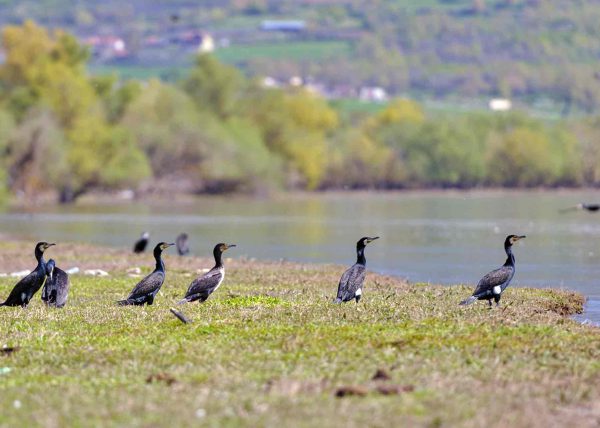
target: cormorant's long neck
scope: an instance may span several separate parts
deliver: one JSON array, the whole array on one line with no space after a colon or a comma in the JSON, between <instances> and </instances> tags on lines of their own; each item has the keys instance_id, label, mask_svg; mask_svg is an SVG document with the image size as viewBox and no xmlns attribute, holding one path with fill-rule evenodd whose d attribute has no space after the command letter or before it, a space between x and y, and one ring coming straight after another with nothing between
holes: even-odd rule
<instances>
[{"instance_id":1,"label":"cormorant's long neck","mask_svg":"<svg viewBox=\"0 0 600 428\"><path fill-rule=\"evenodd\" d=\"M214 253L215 264L215 268L218 268L223 267L222 258L222 252L217 249L215 249L213 255Z\"/></svg>"},{"instance_id":2,"label":"cormorant's long neck","mask_svg":"<svg viewBox=\"0 0 600 428\"><path fill-rule=\"evenodd\" d=\"M361 246L357 247L357 264L366 265L366 259L364 253L365 247L359 247Z\"/></svg>"},{"instance_id":3,"label":"cormorant's long neck","mask_svg":"<svg viewBox=\"0 0 600 428\"><path fill-rule=\"evenodd\" d=\"M43 252L36 248L35 251L35 256L38 263L38 267L45 267L45 261L43 257Z\"/></svg>"},{"instance_id":4,"label":"cormorant's long neck","mask_svg":"<svg viewBox=\"0 0 600 428\"><path fill-rule=\"evenodd\" d=\"M164 262L163 262L161 257L162 251L158 250L157 252L155 249L154 253L154 257L156 261L156 265L155 270L164 272L165 271L165 267Z\"/></svg>"},{"instance_id":5,"label":"cormorant's long neck","mask_svg":"<svg viewBox=\"0 0 600 428\"><path fill-rule=\"evenodd\" d=\"M512 251L512 246L510 245L505 245L505 251L507 255L507 259L504 265L505 266L513 266L514 268L515 263L515 259L513 254Z\"/></svg>"}]
</instances>

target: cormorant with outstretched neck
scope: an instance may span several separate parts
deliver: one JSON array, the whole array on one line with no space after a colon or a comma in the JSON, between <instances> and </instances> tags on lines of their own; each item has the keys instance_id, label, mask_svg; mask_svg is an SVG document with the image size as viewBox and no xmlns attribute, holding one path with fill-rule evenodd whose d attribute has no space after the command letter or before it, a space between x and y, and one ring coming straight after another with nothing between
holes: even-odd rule
<instances>
[{"instance_id":1,"label":"cormorant with outstretched neck","mask_svg":"<svg viewBox=\"0 0 600 428\"><path fill-rule=\"evenodd\" d=\"M47 278L43 287L41 298L48 306L60 308L64 307L67 301L70 282L68 274L61 269L57 267L54 260L50 259L46 264L46 274Z\"/></svg>"},{"instance_id":2,"label":"cormorant with outstretched neck","mask_svg":"<svg viewBox=\"0 0 600 428\"><path fill-rule=\"evenodd\" d=\"M177 303L180 304L196 301L203 302L215 291L216 291L224 279L225 273L222 257L223 252L230 248L237 246L233 244L218 243L214 248L213 253L215 261L215 265L211 270L192 282L189 287L184 298Z\"/></svg>"},{"instance_id":3,"label":"cormorant with outstretched neck","mask_svg":"<svg viewBox=\"0 0 600 428\"><path fill-rule=\"evenodd\" d=\"M340 303L350 301L355 299L358 304L362 294L362 288L366 273L366 259L364 253L366 245L380 237L363 237L356 243L357 259L355 264L344 272L341 278L338 286L337 297L334 303Z\"/></svg>"},{"instance_id":4,"label":"cormorant with outstretched neck","mask_svg":"<svg viewBox=\"0 0 600 428\"><path fill-rule=\"evenodd\" d=\"M141 305L145 304L152 305L155 297L163 284L165 279L165 266L161 257L162 251L169 247L174 245L173 243L169 244L161 241L154 249L154 256L156 263L155 270L138 283L131 292L127 299L118 302L119 305Z\"/></svg>"},{"instance_id":5,"label":"cormorant with outstretched neck","mask_svg":"<svg viewBox=\"0 0 600 428\"><path fill-rule=\"evenodd\" d=\"M186 233L181 233L176 239L176 245L177 251L180 256L183 256L189 253L188 236Z\"/></svg>"},{"instance_id":6,"label":"cormorant with outstretched neck","mask_svg":"<svg viewBox=\"0 0 600 428\"><path fill-rule=\"evenodd\" d=\"M492 307L492 298L498 307L502 292L507 288L513 277L515 272L515 259L512 250L512 245L527 236L508 235L505 240L504 246L507 257L505 264L500 268L492 271L485 275L479 282L472 296L460 302L460 305L468 305L477 300L488 300L489 306Z\"/></svg>"},{"instance_id":7,"label":"cormorant with outstretched neck","mask_svg":"<svg viewBox=\"0 0 600 428\"><path fill-rule=\"evenodd\" d=\"M600 211L600 204L594 204L581 203L569 208L560 211L565 212L577 210L585 210L589 212L596 212Z\"/></svg>"},{"instance_id":8,"label":"cormorant with outstretched neck","mask_svg":"<svg viewBox=\"0 0 600 428\"><path fill-rule=\"evenodd\" d=\"M35 269L25 277L20 280L15 286L9 295L5 302L1 303L0 306L19 306L26 307L33 296L42 286L46 277L46 263L43 258L44 251L55 244L54 243L40 242L36 244L35 251L35 257L38 263Z\"/></svg>"},{"instance_id":9,"label":"cormorant with outstretched neck","mask_svg":"<svg viewBox=\"0 0 600 428\"><path fill-rule=\"evenodd\" d=\"M133 252L136 253L140 253L144 252L149 242L149 240L150 234L147 232L143 232L139 240L136 241L133 248Z\"/></svg>"}]
</instances>

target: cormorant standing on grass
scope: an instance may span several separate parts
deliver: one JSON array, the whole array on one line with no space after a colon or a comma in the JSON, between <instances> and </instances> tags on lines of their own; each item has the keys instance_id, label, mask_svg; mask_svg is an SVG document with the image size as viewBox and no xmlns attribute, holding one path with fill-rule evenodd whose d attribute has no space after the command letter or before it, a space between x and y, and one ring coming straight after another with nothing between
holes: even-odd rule
<instances>
[{"instance_id":1,"label":"cormorant standing on grass","mask_svg":"<svg viewBox=\"0 0 600 428\"><path fill-rule=\"evenodd\" d=\"M215 261L215 265L211 270L192 282L189 287L184 298L177 303L180 304L196 301L204 302L220 285L224 279L225 273L224 266L222 260L222 253L228 249L237 246L233 244L218 243L214 248L213 253Z\"/></svg>"},{"instance_id":2,"label":"cormorant standing on grass","mask_svg":"<svg viewBox=\"0 0 600 428\"><path fill-rule=\"evenodd\" d=\"M380 237L363 237L356 243L357 259L355 264L344 272L339 282L337 296L335 303L340 303L350 301L355 299L358 304L362 294L362 288L366 273L366 259L364 253L366 245Z\"/></svg>"},{"instance_id":3,"label":"cormorant standing on grass","mask_svg":"<svg viewBox=\"0 0 600 428\"><path fill-rule=\"evenodd\" d=\"M70 282L68 274L64 271L56 266L54 260L50 259L46 264L45 270L47 278L43 287L41 299L49 306L60 308L64 307L67 301Z\"/></svg>"},{"instance_id":4,"label":"cormorant standing on grass","mask_svg":"<svg viewBox=\"0 0 600 428\"><path fill-rule=\"evenodd\" d=\"M54 243L40 242L35 245L35 257L38 263L35 269L29 274L18 282L14 287L5 302L0 304L0 306L19 306L26 307L33 296L42 286L46 277L46 263L43 258L44 251L48 248L55 245Z\"/></svg>"},{"instance_id":5,"label":"cormorant standing on grass","mask_svg":"<svg viewBox=\"0 0 600 428\"><path fill-rule=\"evenodd\" d=\"M180 256L183 256L189 253L188 236L186 233L181 233L176 239L176 245L177 251Z\"/></svg>"},{"instance_id":6,"label":"cormorant standing on grass","mask_svg":"<svg viewBox=\"0 0 600 428\"><path fill-rule=\"evenodd\" d=\"M169 244L161 241L154 249L154 257L156 261L156 266L154 271L138 283L131 292L127 299L117 302L120 306L129 305L141 305L145 304L152 305L155 297L163 284L165 277L165 266L161 257L162 251L169 247L174 245L173 243Z\"/></svg>"},{"instance_id":7,"label":"cormorant standing on grass","mask_svg":"<svg viewBox=\"0 0 600 428\"><path fill-rule=\"evenodd\" d=\"M139 240L136 241L133 248L133 252L136 253L140 253L144 252L149 242L149 240L150 234L147 232L143 232Z\"/></svg>"},{"instance_id":8,"label":"cormorant standing on grass","mask_svg":"<svg viewBox=\"0 0 600 428\"><path fill-rule=\"evenodd\" d=\"M460 302L460 305L468 305L477 300L488 300L489 306L492 307L492 299L495 301L497 306L499 306L501 295L513 278L515 271L515 259L512 250L512 245L527 236L508 235L505 240L504 246L507 257L505 264L500 268L492 271L485 275L479 282L472 296Z\"/></svg>"}]
</instances>

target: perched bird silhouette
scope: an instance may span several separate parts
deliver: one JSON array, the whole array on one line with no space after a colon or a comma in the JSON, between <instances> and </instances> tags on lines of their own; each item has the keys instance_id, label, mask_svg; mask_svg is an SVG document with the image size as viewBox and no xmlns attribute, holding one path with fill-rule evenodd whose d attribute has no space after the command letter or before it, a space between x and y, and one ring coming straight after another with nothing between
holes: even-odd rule
<instances>
[{"instance_id":1,"label":"perched bird silhouette","mask_svg":"<svg viewBox=\"0 0 600 428\"><path fill-rule=\"evenodd\" d=\"M46 263L43 258L44 251L50 247L55 245L54 243L38 242L35 247L35 257L38 263L35 269L16 284L4 303L0 303L0 306L18 306L27 307L32 297L42 286L46 278Z\"/></svg>"},{"instance_id":2,"label":"perched bird silhouette","mask_svg":"<svg viewBox=\"0 0 600 428\"><path fill-rule=\"evenodd\" d=\"M562 213L566 212L578 210L585 210L591 212L596 212L600 211L600 204L592 204L580 203L572 207L561 210Z\"/></svg>"},{"instance_id":3,"label":"perched bird silhouette","mask_svg":"<svg viewBox=\"0 0 600 428\"><path fill-rule=\"evenodd\" d=\"M340 303L350 301L354 299L358 303L362 295L362 288L366 273L366 259L364 253L366 245L380 237L363 237L356 243L357 259L355 264L344 272L341 278L338 286L337 297L334 303Z\"/></svg>"},{"instance_id":4,"label":"perched bird silhouette","mask_svg":"<svg viewBox=\"0 0 600 428\"><path fill-rule=\"evenodd\" d=\"M46 275L47 277L42 290L42 299L48 306L60 308L64 307L67 301L69 288L70 288L70 280L68 274L64 271L57 267L54 260L50 259L46 264Z\"/></svg>"},{"instance_id":5,"label":"perched bird silhouette","mask_svg":"<svg viewBox=\"0 0 600 428\"><path fill-rule=\"evenodd\" d=\"M133 289L127 299L117 302L120 306L131 305L143 305L145 304L152 305L155 297L163 284L165 279L165 266L161 257L162 251L169 247L174 245L173 243L169 244L161 241L154 249L154 256L156 263L155 270L139 282Z\"/></svg>"},{"instance_id":6,"label":"perched bird silhouette","mask_svg":"<svg viewBox=\"0 0 600 428\"><path fill-rule=\"evenodd\" d=\"M136 241L133 248L133 252L136 253L140 253L144 252L149 242L150 234L147 232L143 232L139 240Z\"/></svg>"},{"instance_id":7,"label":"perched bird silhouette","mask_svg":"<svg viewBox=\"0 0 600 428\"><path fill-rule=\"evenodd\" d=\"M188 236L186 233L182 233L176 237L176 246L178 254L182 256L188 254L190 250L189 248L188 241Z\"/></svg>"},{"instance_id":8,"label":"perched bird silhouette","mask_svg":"<svg viewBox=\"0 0 600 428\"><path fill-rule=\"evenodd\" d=\"M500 268L492 271L485 275L479 282L472 296L460 302L460 305L468 305L477 300L488 300L489 306L492 307L492 298L498 307L502 292L508 287L515 273L515 259L512 250L512 245L527 236L508 235L505 240L504 247L507 257L505 264Z\"/></svg>"},{"instance_id":9,"label":"perched bird silhouette","mask_svg":"<svg viewBox=\"0 0 600 428\"><path fill-rule=\"evenodd\" d=\"M225 271L222 259L223 252L232 247L237 247L233 244L218 243L214 248L213 253L215 261L215 265L211 270L192 282L189 287L184 298L177 304L182 304L195 301L204 302L213 292L217 290L223 280L225 275Z\"/></svg>"}]
</instances>

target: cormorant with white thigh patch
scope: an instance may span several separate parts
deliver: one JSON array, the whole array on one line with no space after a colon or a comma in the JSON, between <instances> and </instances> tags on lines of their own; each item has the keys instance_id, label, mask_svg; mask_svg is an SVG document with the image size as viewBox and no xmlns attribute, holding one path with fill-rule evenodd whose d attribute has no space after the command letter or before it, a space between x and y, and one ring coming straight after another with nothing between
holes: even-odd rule
<instances>
[{"instance_id":1,"label":"cormorant with white thigh patch","mask_svg":"<svg viewBox=\"0 0 600 428\"><path fill-rule=\"evenodd\" d=\"M356 243L357 259L355 264L343 273L338 286L337 297L334 303L340 303L350 301L354 299L358 303L362 295L362 288L366 273L366 259L364 253L365 248L367 244L379 238L380 237L363 237Z\"/></svg>"},{"instance_id":2,"label":"cormorant with white thigh patch","mask_svg":"<svg viewBox=\"0 0 600 428\"><path fill-rule=\"evenodd\" d=\"M154 249L154 256L156 263L155 270L138 283L131 292L127 299L117 302L120 306L131 305L143 305L145 304L152 305L155 297L159 291L164 282L166 272L164 263L161 257L162 251L169 247L174 245L173 243L169 244L161 241Z\"/></svg>"},{"instance_id":3,"label":"cormorant with white thigh patch","mask_svg":"<svg viewBox=\"0 0 600 428\"><path fill-rule=\"evenodd\" d=\"M479 282L472 296L460 302L460 305L468 305L477 300L488 300L489 306L492 307L492 298L498 307L502 292L507 288L515 273L515 259L512 250L512 245L527 236L508 235L505 240L504 246L507 257L505 264L500 268L490 272L483 277Z\"/></svg>"},{"instance_id":4,"label":"cormorant with white thigh patch","mask_svg":"<svg viewBox=\"0 0 600 428\"><path fill-rule=\"evenodd\" d=\"M177 304L183 304L189 302L197 301L202 302L206 301L211 294L218 289L223 280L225 275L225 271L222 259L223 252L230 248L237 246L233 244L218 243L214 248L213 253L215 261L215 265L211 270L192 282L189 287L184 298Z\"/></svg>"}]
</instances>

